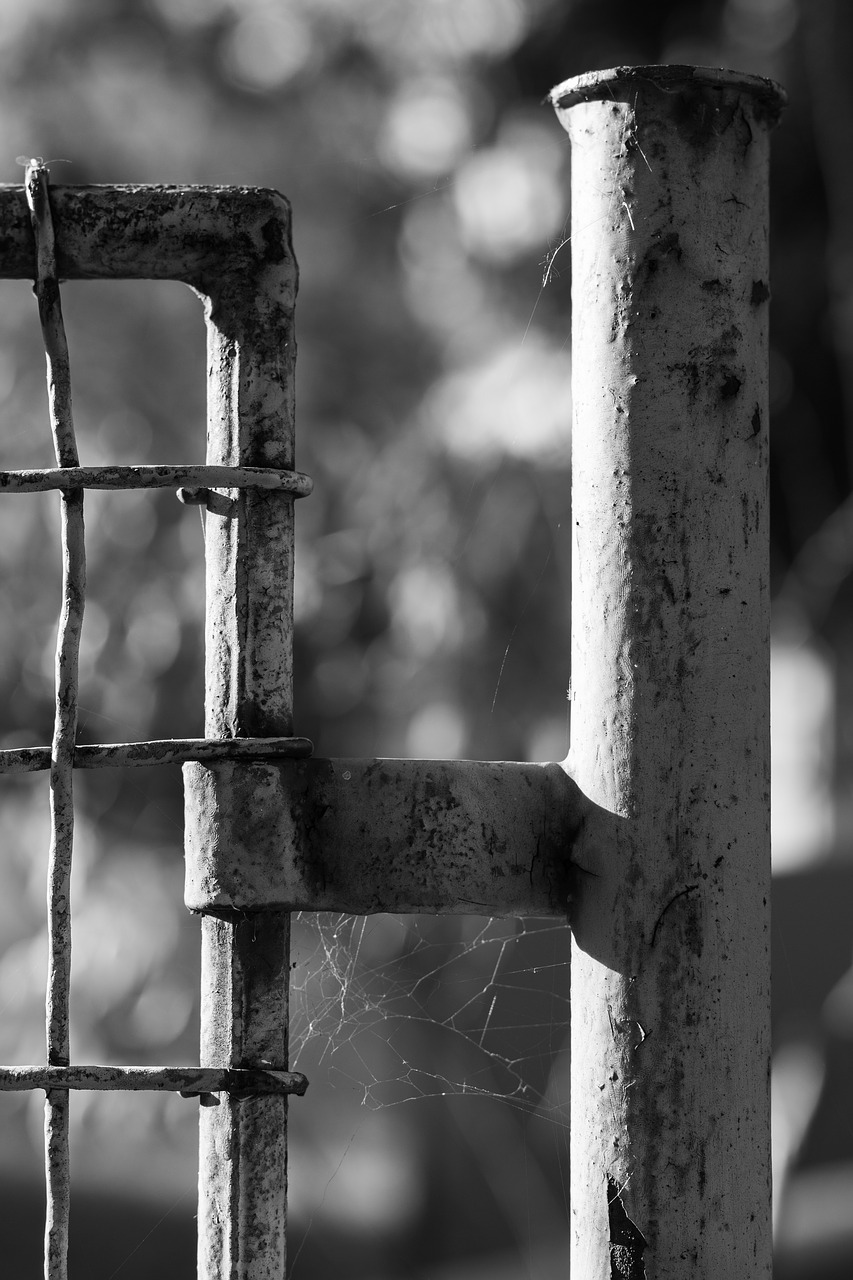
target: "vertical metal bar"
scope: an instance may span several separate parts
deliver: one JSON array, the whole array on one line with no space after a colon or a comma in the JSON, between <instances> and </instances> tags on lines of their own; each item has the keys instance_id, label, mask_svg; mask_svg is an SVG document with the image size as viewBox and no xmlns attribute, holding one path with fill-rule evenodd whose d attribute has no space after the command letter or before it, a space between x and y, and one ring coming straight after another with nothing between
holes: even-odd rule
<instances>
[{"instance_id":1,"label":"vertical metal bar","mask_svg":"<svg viewBox=\"0 0 853 1280\"><path fill-rule=\"evenodd\" d=\"M206 734L211 737L286 735L292 732L292 642L293 496L269 491L232 491L209 498L207 519ZM254 271L215 284L208 298L208 463L292 468L294 441L293 412L294 345L291 326L297 274L290 246L290 209L281 197L263 195L270 204L262 230L264 250ZM283 1280L285 1273L287 1100L281 1096L240 1099L221 1093L215 1105L202 1107L200 1118L199 1227L199 1276L204 1280ZM202 919L202 1066L286 1068L288 1059L289 915L266 912ZM235 225L235 239L246 231Z\"/></svg>"},{"instance_id":2,"label":"vertical metal bar","mask_svg":"<svg viewBox=\"0 0 853 1280\"><path fill-rule=\"evenodd\" d=\"M572 140L574 434L573 438L572 775L595 805L574 855L582 869L572 923L572 1274L585 1280L767 1277L771 1267L769 1111L769 695L767 310L768 137L784 99L772 83L731 73L667 67L595 73L557 87L551 97Z\"/></svg>"},{"instance_id":3,"label":"vertical metal bar","mask_svg":"<svg viewBox=\"0 0 853 1280\"><path fill-rule=\"evenodd\" d=\"M46 1005L47 1060L52 1067L69 1065L69 999L71 950L70 886L74 821L72 777L77 718L78 657L85 599L85 564L83 490L61 493L62 603L56 646L56 706L50 770L51 840L48 874L48 971ZM26 168L25 187L36 243L36 277L35 288L46 353L49 412L58 467L79 465L71 408L69 359L61 308L46 167L34 159ZM44 1268L46 1280L65 1280L67 1272L68 1230L70 1203L69 1160L69 1101L67 1091L47 1090L45 1103L46 1215Z\"/></svg>"}]
</instances>

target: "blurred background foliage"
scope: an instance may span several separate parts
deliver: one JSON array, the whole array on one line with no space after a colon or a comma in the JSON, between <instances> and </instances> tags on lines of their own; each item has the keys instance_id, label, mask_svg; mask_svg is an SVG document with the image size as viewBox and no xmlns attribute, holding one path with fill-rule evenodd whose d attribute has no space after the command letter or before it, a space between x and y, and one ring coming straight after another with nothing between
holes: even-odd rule
<instances>
[{"instance_id":1,"label":"blurred background foliage","mask_svg":"<svg viewBox=\"0 0 853 1280\"><path fill-rule=\"evenodd\" d=\"M775 849L774 1123L780 1276L849 1274L853 1191L851 876L853 716L853 512L849 509L853 367L853 104L846 67L853 48L853 17L843 0L156 0L3 0L0 4L0 136L6 182L21 181L16 154L44 154L55 182L232 183L278 187L291 200L299 264L298 466L315 477L315 494L298 506L296 589L296 731L311 737L319 754L562 759L568 737L571 389L568 142L542 98L571 73L623 63L694 62L776 76L792 97L773 149L772 323ZM292 1274L474 1278L565 1274L567 1230L566 931L551 924L379 919L298 922L294 987L296 1063L313 1079L309 1097L292 1105ZM77 775L73 1051L76 1061L191 1062L197 1057L198 926L182 909L180 776L168 769ZM171 494L87 495L89 589L82 660L81 741L118 741L202 732L203 526ZM205 350L199 300L177 283L68 283L63 291L82 462L184 462L203 458ZM79 1276L187 1275L193 1266L195 1109L179 1098L74 1097L75 1219L71 1263ZM0 503L2 746L49 741L59 572L57 500L48 494ZM0 1058L9 1063L41 1060L47 795L43 776L3 781L0 814ZM39 328L28 283L3 281L0 291L0 467L51 466ZM18 1274L39 1268L40 1100L2 1097L0 1245Z\"/></svg>"}]
</instances>

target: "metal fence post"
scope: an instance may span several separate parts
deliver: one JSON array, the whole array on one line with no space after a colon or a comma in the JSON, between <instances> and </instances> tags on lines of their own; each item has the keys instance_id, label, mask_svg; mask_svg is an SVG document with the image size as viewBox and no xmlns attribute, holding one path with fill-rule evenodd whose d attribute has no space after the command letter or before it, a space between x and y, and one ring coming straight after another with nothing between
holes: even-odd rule
<instances>
[{"instance_id":1,"label":"metal fence post","mask_svg":"<svg viewBox=\"0 0 853 1280\"><path fill-rule=\"evenodd\" d=\"M784 100L777 86L756 77L685 67L643 67L589 74L559 85L550 96L572 141L574 431L571 774L597 809L573 854L583 869L572 926L572 1275L582 1280L752 1277L769 1275L771 1263L769 1112L769 632L767 490L768 136Z\"/></svg>"},{"instance_id":2,"label":"metal fence post","mask_svg":"<svg viewBox=\"0 0 853 1280\"><path fill-rule=\"evenodd\" d=\"M208 493L206 522L207 606L205 657L205 733L212 738L287 736L292 730L293 498L279 493L233 489L227 495ZM209 293L205 307L208 335L208 463L291 469L294 449L293 376L295 349L292 317L297 275L290 247L289 209L282 199L263 230L271 249L266 262L239 287L232 278L226 290ZM285 1272L287 1097L223 1095L200 1111L199 1220L199 1277L208 1280L283 1280ZM283 911L205 915L202 921L202 986L201 1065L224 1067L266 1066L287 1069L290 959L290 916Z\"/></svg>"}]
</instances>

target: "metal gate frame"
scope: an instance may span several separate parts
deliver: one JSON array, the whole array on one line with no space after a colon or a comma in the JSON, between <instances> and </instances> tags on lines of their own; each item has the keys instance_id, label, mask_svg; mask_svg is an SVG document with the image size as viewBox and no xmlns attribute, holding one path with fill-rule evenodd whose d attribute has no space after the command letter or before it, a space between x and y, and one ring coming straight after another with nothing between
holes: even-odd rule
<instances>
[{"instance_id":1,"label":"metal gate frame","mask_svg":"<svg viewBox=\"0 0 853 1280\"><path fill-rule=\"evenodd\" d=\"M288 204L274 192L234 188L48 187L44 165L32 160L22 189L0 189L1 276L34 278L45 339L57 469L0 474L0 494L56 489L62 494L64 566L54 745L0 753L0 771L50 768L54 826L49 896L48 1066L0 1069L0 1087L46 1089L48 1206L45 1275L66 1277L68 1091L75 1088L172 1088L200 1099L199 1271L204 1280L282 1280L285 1269L287 1096L307 1087L287 1059L290 912L305 909L570 915L573 928L573 1266L582 1280L643 1280L647 1250L655 1277L768 1275L770 1264L769 1119L767 472L767 137L783 102L778 88L757 77L680 67L618 69L566 82L551 97L574 140L575 406L572 756L565 764L316 760L292 726L293 501L311 486L293 467L293 306L296 284ZM185 761L187 905L202 915L201 1068L72 1067L68 1053L69 903L73 767ZM83 489L173 486L206 508L205 740L76 748L76 653L84 599ZM205 466L79 468L74 442L58 278L177 278L203 296L208 336L208 446Z\"/></svg>"},{"instance_id":2,"label":"metal gate frame","mask_svg":"<svg viewBox=\"0 0 853 1280\"><path fill-rule=\"evenodd\" d=\"M230 757L305 756L312 744L291 734L291 675L293 499L311 491L310 479L293 471L293 361L292 314L297 274L289 243L289 208L277 194L258 190L154 187L48 188L47 169L35 160L27 168L25 186L0 190L1 276L35 279L48 363L48 388L58 467L50 470L0 473L0 495L60 490L63 514L63 600L57 650L57 707L53 746L0 752L0 770L10 772L49 768L53 827L49 881L49 965L47 1007L47 1067L8 1067L0 1071L0 1088L45 1088L47 1203L45 1274L53 1280L66 1277L69 1209L68 1091L75 1089L170 1089L222 1105L201 1110L226 1114L236 1135L247 1112L266 1121L270 1164L284 1138L285 1096L306 1089L305 1077L287 1071L287 916L248 928L219 920L204 920L205 960L222 971L209 978L201 1068L123 1068L69 1065L68 1007L71 948L69 892L73 830L72 771L74 767L139 766ZM208 563L207 628L217 641L206 653L206 739L75 747L77 711L77 656L85 596L83 490L176 487L184 501L205 502L212 515L206 539ZM208 338L208 445L206 465L80 468L70 410L70 380L59 296L59 279L175 279L191 285L204 299ZM216 997L231 999L219 976L248 988L240 1019L216 1007ZM261 1176L249 1192L268 1205L283 1246L283 1208ZM257 967L262 949L281 966L265 991ZM242 975L247 940L253 971ZM238 1222L230 1201L221 1221Z\"/></svg>"}]
</instances>

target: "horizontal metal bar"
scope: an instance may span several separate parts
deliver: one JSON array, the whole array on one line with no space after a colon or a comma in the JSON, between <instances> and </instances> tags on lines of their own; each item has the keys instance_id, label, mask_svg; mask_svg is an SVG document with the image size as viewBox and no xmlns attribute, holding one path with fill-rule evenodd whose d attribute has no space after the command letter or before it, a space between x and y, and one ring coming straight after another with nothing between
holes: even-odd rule
<instances>
[{"instance_id":1,"label":"horizontal metal bar","mask_svg":"<svg viewBox=\"0 0 853 1280\"><path fill-rule=\"evenodd\" d=\"M56 236L58 269L61 279L180 279L208 293L230 285L255 292L259 274L270 269L287 278L295 290L296 272L286 234L290 216L288 201L274 190L240 187L178 187L139 185L80 186L52 184L50 197ZM35 278L35 250L28 209L21 185L0 185L0 239L3 245L0 267L1 278Z\"/></svg>"},{"instance_id":2,"label":"horizontal metal bar","mask_svg":"<svg viewBox=\"0 0 853 1280\"><path fill-rule=\"evenodd\" d=\"M572 844L587 815L588 803L560 765L507 762L314 759L279 763L226 762L185 764L186 905L192 910L214 914L271 909L344 911L354 913L399 912L566 916L570 892Z\"/></svg>"},{"instance_id":3,"label":"horizontal metal bar","mask_svg":"<svg viewBox=\"0 0 853 1280\"><path fill-rule=\"evenodd\" d=\"M184 763L188 761L214 761L222 759L247 759L305 758L312 754L313 745L309 739L302 737L271 737L267 738L201 739L170 739L118 744L75 746L73 768L136 767ZM51 749L48 745L0 750L0 773L21 773L45 770L50 767Z\"/></svg>"},{"instance_id":4,"label":"horizontal metal bar","mask_svg":"<svg viewBox=\"0 0 853 1280\"><path fill-rule=\"evenodd\" d=\"M29 493L53 490L94 489L103 490L120 490L182 486L190 488L252 488L291 493L296 497L308 496L313 490L313 480L306 474L294 471L251 467L236 467L186 464L182 465L159 465L75 467L0 471L0 493Z\"/></svg>"},{"instance_id":5,"label":"horizontal metal bar","mask_svg":"<svg viewBox=\"0 0 853 1280\"><path fill-rule=\"evenodd\" d=\"M116 1090L137 1091L179 1092L185 1096L222 1092L249 1094L304 1094L308 1086L307 1078L301 1073L271 1068L125 1067L106 1065L74 1065L65 1067L34 1065L0 1067L0 1091L16 1092L36 1089L57 1090L112 1091Z\"/></svg>"}]
</instances>

